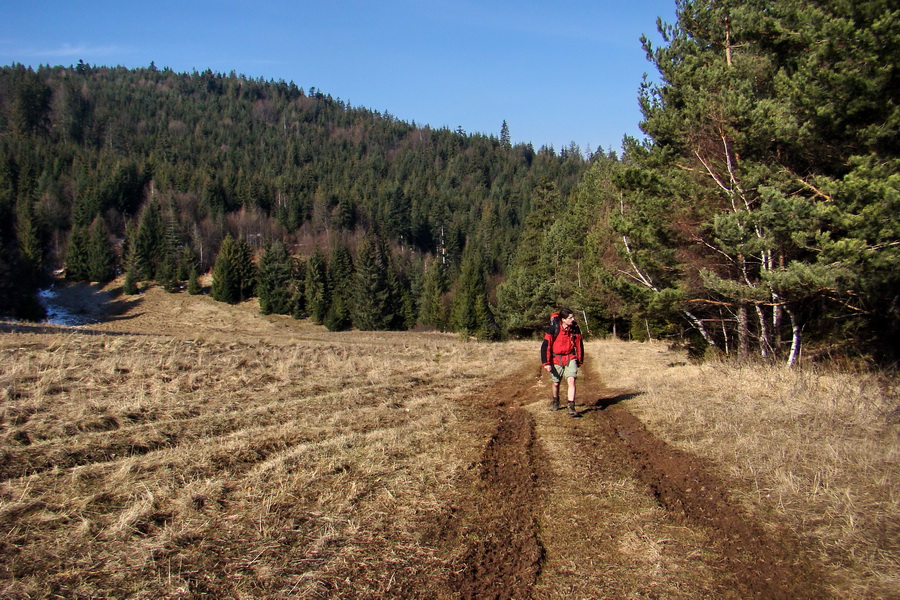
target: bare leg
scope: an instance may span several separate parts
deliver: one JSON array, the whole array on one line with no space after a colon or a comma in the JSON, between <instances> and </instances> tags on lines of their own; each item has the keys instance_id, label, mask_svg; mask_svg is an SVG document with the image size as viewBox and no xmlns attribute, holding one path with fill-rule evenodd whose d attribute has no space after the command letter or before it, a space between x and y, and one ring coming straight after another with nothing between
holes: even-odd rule
<instances>
[{"instance_id":1,"label":"bare leg","mask_svg":"<svg viewBox=\"0 0 900 600\"><path fill-rule=\"evenodd\" d=\"M568 405L567 403L568 414L573 417L580 417L580 414L576 411L575 406L576 384L576 377L568 377L567 379Z\"/></svg>"}]
</instances>

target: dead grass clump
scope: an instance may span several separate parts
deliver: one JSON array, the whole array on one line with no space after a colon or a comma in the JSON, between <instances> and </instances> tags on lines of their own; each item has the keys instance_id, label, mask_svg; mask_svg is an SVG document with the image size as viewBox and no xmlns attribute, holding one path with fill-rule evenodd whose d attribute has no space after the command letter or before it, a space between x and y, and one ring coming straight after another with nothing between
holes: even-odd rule
<instances>
[{"instance_id":1,"label":"dead grass clump","mask_svg":"<svg viewBox=\"0 0 900 600\"><path fill-rule=\"evenodd\" d=\"M743 366L724 363L690 365L656 344L639 345L604 340L591 349L605 360L603 371L607 380L637 393L627 405L659 435L696 454L712 458L733 476L747 483L742 500L757 513L788 521L823 553L823 560L834 568L844 582L837 596L880 598L900 585L900 429L890 416L900 402L895 386L885 384L880 375L833 372L819 366L794 370L772 365Z\"/></svg>"}]
</instances>

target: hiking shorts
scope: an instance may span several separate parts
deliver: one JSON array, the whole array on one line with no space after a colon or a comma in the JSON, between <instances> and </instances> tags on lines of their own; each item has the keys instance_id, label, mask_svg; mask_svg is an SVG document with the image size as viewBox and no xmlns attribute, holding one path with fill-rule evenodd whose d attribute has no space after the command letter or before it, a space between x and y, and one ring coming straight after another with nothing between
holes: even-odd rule
<instances>
[{"instance_id":1,"label":"hiking shorts","mask_svg":"<svg viewBox=\"0 0 900 600\"><path fill-rule=\"evenodd\" d=\"M573 378L577 378L578 366L576 359L571 359L568 364L564 367L555 364L553 365L557 375L561 375L561 377L555 376L554 375L552 370L550 373L551 380L555 383L559 382L563 379Z\"/></svg>"}]
</instances>

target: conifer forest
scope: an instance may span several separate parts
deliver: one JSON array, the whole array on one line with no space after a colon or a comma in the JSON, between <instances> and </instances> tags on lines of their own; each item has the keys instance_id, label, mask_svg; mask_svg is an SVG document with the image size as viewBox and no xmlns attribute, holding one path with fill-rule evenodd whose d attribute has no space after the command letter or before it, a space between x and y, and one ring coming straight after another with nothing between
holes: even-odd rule
<instances>
[{"instance_id":1,"label":"conifer forest","mask_svg":"<svg viewBox=\"0 0 900 600\"><path fill-rule=\"evenodd\" d=\"M211 71L180 73L153 64L137 69L86 64L29 68L17 63L0 68L0 313L19 318L42 319L37 293L56 277L100 283L124 276L123 293L134 294L153 284L175 293L208 293L218 301L235 303L258 297L260 311L311 319L333 331L432 328L490 340L532 336L546 328L547 315L561 305L575 309L587 334L673 340L701 355L712 353L788 363L840 356L880 364L896 361L900 313L900 9L888 0L678 1L676 23L660 23L663 44L643 41L652 78L646 78L637 96L645 139L625 139L621 152L513 144L505 121L492 134L430 127L342 101L337 90L302 89L295 84ZM198 282L211 273L211 286Z\"/></svg>"}]
</instances>

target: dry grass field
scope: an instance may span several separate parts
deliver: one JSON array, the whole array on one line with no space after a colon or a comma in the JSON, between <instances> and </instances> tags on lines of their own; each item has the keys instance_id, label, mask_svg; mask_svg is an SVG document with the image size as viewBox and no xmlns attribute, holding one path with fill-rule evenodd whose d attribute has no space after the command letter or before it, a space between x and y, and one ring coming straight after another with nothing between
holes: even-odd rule
<instances>
[{"instance_id":1,"label":"dry grass field","mask_svg":"<svg viewBox=\"0 0 900 600\"><path fill-rule=\"evenodd\" d=\"M580 420L546 411L547 383L537 378L535 343L482 344L439 333L333 332L285 317L259 315L254 301L236 307L152 288L134 298L84 285L69 290L68 303L98 322L77 328L0 323L0 598L892 598L900 587L900 505L898 395L895 382L869 375L693 363L662 345L599 340L587 344L589 367L579 385Z\"/></svg>"}]
</instances>

